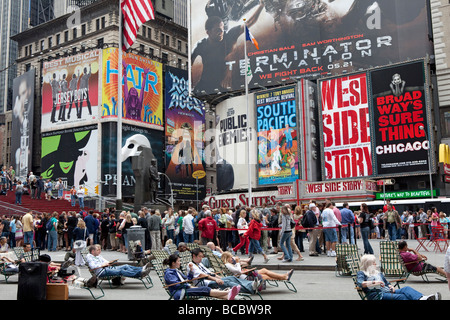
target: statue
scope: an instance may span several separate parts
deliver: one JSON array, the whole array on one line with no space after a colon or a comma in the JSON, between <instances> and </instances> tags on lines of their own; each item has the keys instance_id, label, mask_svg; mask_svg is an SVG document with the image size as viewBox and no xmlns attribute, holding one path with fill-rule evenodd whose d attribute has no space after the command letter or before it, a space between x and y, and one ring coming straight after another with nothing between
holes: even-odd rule
<instances>
[{"instance_id":1,"label":"statue","mask_svg":"<svg viewBox=\"0 0 450 320\"><path fill-rule=\"evenodd\" d=\"M160 180L158 173L157 165L157 161L155 158L151 159L151 163L149 169L149 173L150 177L149 181L150 197L150 203L152 203L152 204L156 202L157 195L158 183Z\"/></svg>"}]
</instances>

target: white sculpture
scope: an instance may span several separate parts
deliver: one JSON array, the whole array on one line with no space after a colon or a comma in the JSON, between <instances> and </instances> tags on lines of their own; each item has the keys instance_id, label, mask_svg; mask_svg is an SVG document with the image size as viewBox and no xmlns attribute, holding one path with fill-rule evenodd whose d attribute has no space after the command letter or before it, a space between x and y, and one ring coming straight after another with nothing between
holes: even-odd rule
<instances>
[{"instance_id":1,"label":"white sculpture","mask_svg":"<svg viewBox=\"0 0 450 320\"><path fill-rule=\"evenodd\" d=\"M126 140L125 144L122 148L121 152L121 156L122 162L129 158L127 157L137 156L140 154L139 147L146 147L151 149L151 145L148 139L148 138L141 134L137 134L130 137Z\"/></svg>"}]
</instances>

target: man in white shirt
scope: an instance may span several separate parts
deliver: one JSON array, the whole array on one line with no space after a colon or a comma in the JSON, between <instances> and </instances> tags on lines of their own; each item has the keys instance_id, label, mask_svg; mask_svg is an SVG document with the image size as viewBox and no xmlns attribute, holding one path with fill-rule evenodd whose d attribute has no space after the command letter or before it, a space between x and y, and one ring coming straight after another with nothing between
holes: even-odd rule
<instances>
[{"instance_id":1,"label":"man in white shirt","mask_svg":"<svg viewBox=\"0 0 450 320\"><path fill-rule=\"evenodd\" d=\"M184 242L189 243L193 243L194 241L194 229L193 220L192 211L190 208L187 212L187 214L183 219L182 227L183 227L184 238Z\"/></svg>"},{"instance_id":2,"label":"man in white shirt","mask_svg":"<svg viewBox=\"0 0 450 320\"><path fill-rule=\"evenodd\" d=\"M261 284L260 280L256 279L253 281L246 280L244 279L240 279L234 276L221 277L213 273L207 268L203 265L202 260L204 257L204 255L200 248L196 248L191 251L192 255L192 261L186 267L187 272L192 274L192 278L197 278L203 275L207 275L207 277L200 280L194 281L194 285L198 285L198 283L203 282L203 285L210 287L214 289L221 289L232 288L233 286L240 285L241 287L241 292L248 293L252 294L257 293L258 289Z\"/></svg>"},{"instance_id":3,"label":"man in white shirt","mask_svg":"<svg viewBox=\"0 0 450 320\"><path fill-rule=\"evenodd\" d=\"M89 254L85 257L90 269L94 271L96 275L104 277L109 276L118 276L136 278L143 278L147 276L150 272L150 263L142 267L137 267L129 265L123 265L111 267L114 261L108 261L100 255L101 251L101 245L97 244L89 247Z\"/></svg>"}]
</instances>

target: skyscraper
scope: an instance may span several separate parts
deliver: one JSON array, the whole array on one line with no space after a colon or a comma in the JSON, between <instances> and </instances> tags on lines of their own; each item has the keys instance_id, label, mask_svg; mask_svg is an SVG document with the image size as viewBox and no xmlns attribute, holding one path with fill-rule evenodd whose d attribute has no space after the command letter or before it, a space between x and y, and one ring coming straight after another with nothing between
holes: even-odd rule
<instances>
[{"instance_id":1,"label":"skyscraper","mask_svg":"<svg viewBox=\"0 0 450 320\"><path fill-rule=\"evenodd\" d=\"M15 64L16 59L17 59L18 47L16 42L10 40L11 36L23 31L28 28L29 8L30 0L0 0L0 76L0 113L3 113L7 110L11 110L12 106L12 94L13 80L17 75L17 68Z\"/></svg>"}]
</instances>

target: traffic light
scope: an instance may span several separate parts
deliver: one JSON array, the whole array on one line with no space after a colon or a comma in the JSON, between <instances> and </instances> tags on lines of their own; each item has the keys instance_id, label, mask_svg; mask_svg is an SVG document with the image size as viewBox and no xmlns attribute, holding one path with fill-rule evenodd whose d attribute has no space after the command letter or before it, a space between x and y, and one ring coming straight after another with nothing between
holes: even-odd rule
<instances>
[{"instance_id":1,"label":"traffic light","mask_svg":"<svg viewBox=\"0 0 450 320\"><path fill-rule=\"evenodd\" d=\"M95 188L95 194L97 194L98 196L99 192L99 185L96 185Z\"/></svg>"}]
</instances>

